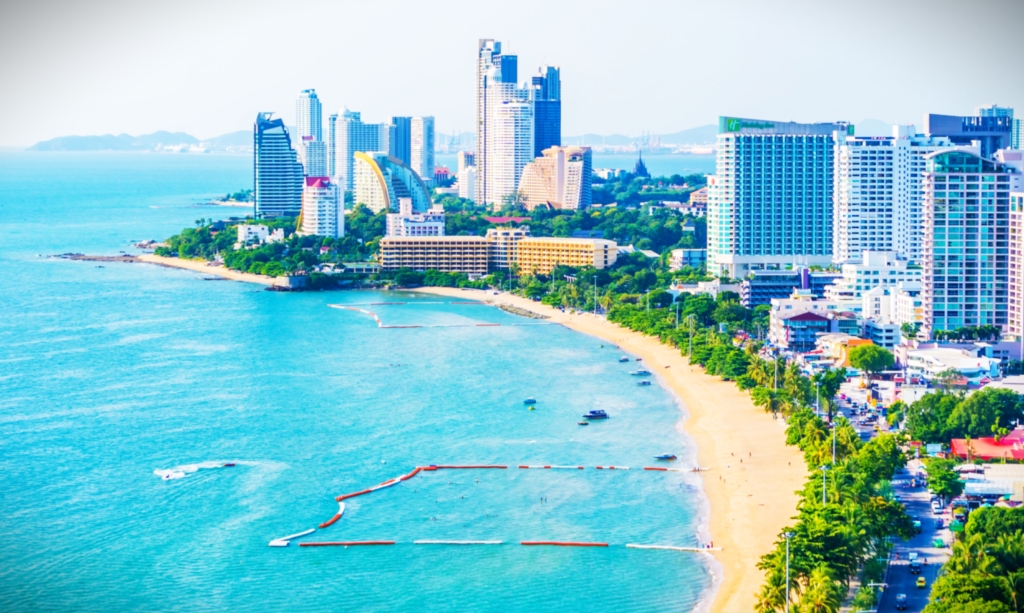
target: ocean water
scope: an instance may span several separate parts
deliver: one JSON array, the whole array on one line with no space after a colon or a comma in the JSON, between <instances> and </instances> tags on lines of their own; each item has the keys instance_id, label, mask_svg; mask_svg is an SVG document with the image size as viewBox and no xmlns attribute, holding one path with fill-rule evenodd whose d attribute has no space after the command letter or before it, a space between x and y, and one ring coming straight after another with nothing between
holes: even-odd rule
<instances>
[{"instance_id":1,"label":"ocean water","mask_svg":"<svg viewBox=\"0 0 1024 613\"><path fill-rule=\"evenodd\" d=\"M246 157L124 154L0 154L0 534L0 611L694 611L710 593L713 569L703 554L625 549L623 543L698 545L705 503L694 474L638 471L659 452L676 452L681 466L695 463L693 443L676 429L682 413L660 386L639 387L615 349L568 329L525 320L489 307L432 297L380 292L274 293L231 281L207 281L195 273L142 265L89 263L39 257L62 252L117 253L137 240L164 237L201 217L223 217L234 211L195 204L251 184L250 160ZM299 541L396 540L391 547L268 548L269 540L313 528L336 513L335 495L357 491L429 464L507 464L508 470L436 471L350 501L342 520ZM449 326L379 330L368 315L327 305L400 302L408 304L367 306L387 324ZM453 547L412 545L416 539L497 539L505 545ZM522 547L520 540L605 541L610 548ZM581 412L604 407L613 418L587 427L577 426ZM518 464L583 464L583 471L518 470ZM630 465L631 471L596 471L591 466ZM526 396L538 398L536 411L523 407ZM153 471L170 471L183 478L164 480Z\"/></svg>"}]
</instances>

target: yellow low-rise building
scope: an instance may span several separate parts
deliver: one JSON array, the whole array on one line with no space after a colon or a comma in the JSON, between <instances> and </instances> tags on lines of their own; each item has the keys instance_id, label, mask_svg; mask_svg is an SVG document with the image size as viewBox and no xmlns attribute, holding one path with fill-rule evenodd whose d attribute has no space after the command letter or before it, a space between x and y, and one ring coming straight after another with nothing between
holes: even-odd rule
<instances>
[{"instance_id":1,"label":"yellow low-rise building","mask_svg":"<svg viewBox=\"0 0 1024 613\"><path fill-rule=\"evenodd\" d=\"M614 264L617 257L617 245L614 241L599 239L545 237L527 237L517 241L515 259L521 274L548 274L557 266L606 268Z\"/></svg>"}]
</instances>

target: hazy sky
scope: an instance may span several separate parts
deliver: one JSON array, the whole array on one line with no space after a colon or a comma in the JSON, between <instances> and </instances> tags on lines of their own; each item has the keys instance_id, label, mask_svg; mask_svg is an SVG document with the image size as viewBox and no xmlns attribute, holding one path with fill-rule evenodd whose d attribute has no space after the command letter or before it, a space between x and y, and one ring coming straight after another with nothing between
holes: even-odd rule
<instances>
[{"instance_id":1,"label":"hazy sky","mask_svg":"<svg viewBox=\"0 0 1024 613\"><path fill-rule=\"evenodd\" d=\"M0 4L0 146L18 146L65 134L144 133L166 128L204 138L251 127L257 111L275 111L292 124L297 91L315 87L327 113L346 107L363 112L364 121L382 121L393 115L434 115L439 132L470 131L474 122L475 49L479 38L495 38L519 58L520 81L546 63L562 68L563 134L670 132L713 122L721 114L767 119L806 121L878 119L919 124L925 111L965 115L982 103L1015 106L1024 116L1024 70L1020 48L1024 26L1024 0L893 0L601 1L533 0L420 2L377 1L227 1L9 0Z\"/></svg>"}]
</instances>

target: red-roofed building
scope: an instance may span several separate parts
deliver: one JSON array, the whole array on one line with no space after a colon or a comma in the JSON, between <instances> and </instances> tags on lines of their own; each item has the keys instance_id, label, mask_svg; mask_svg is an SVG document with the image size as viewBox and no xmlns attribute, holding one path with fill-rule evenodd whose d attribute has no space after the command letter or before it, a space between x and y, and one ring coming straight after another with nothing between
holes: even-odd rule
<instances>
[{"instance_id":1,"label":"red-roofed building","mask_svg":"<svg viewBox=\"0 0 1024 613\"><path fill-rule=\"evenodd\" d=\"M500 217L483 217L487 222L497 224L505 224L513 222L520 223L532 220L530 217L512 217L502 216Z\"/></svg>"},{"instance_id":2,"label":"red-roofed building","mask_svg":"<svg viewBox=\"0 0 1024 613\"><path fill-rule=\"evenodd\" d=\"M1024 460L1024 430L1014 430L996 442L994 437L984 437L971 440L969 446L966 439L954 439L951 442L952 453L955 457L988 460L1000 459L1015 460Z\"/></svg>"},{"instance_id":3,"label":"red-roofed building","mask_svg":"<svg viewBox=\"0 0 1024 613\"><path fill-rule=\"evenodd\" d=\"M809 311L786 317L780 317L775 321L780 329L775 331L775 336L779 345L783 348L794 352L803 353L814 350L817 342L818 336L830 332L831 323L828 317Z\"/></svg>"}]
</instances>

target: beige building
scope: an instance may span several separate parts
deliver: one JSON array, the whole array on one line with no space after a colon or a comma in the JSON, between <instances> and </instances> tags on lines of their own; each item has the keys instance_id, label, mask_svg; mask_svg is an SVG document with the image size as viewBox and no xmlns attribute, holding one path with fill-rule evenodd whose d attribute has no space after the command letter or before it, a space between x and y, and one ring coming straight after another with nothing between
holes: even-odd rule
<instances>
[{"instance_id":1,"label":"beige building","mask_svg":"<svg viewBox=\"0 0 1024 613\"><path fill-rule=\"evenodd\" d=\"M706 208L708 201L708 189L706 186L690 193L689 198L689 204L694 205L702 205Z\"/></svg>"},{"instance_id":2,"label":"beige building","mask_svg":"<svg viewBox=\"0 0 1024 613\"><path fill-rule=\"evenodd\" d=\"M405 268L424 271L432 269L444 272L459 272L482 275L488 273L489 251L490 242L486 238L477 236L443 236L425 237L385 237L380 240L381 263L384 270L394 270Z\"/></svg>"},{"instance_id":3,"label":"beige building","mask_svg":"<svg viewBox=\"0 0 1024 613\"><path fill-rule=\"evenodd\" d=\"M592 202L591 180L592 176L592 156L590 147L564 147L556 146L543 150L543 156L526 165L519 183L519 191L524 205L529 211L541 206L565 210L575 210L589 207Z\"/></svg>"},{"instance_id":4,"label":"beige building","mask_svg":"<svg viewBox=\"0 0 1024 613\"><path fill-rule=\"evenodd\" d=\"M549 274L555 266L590 267L601 269L608 267L615 263L617 256L617 244L613 241L601 239L568 238L550 237L528 237L517 241L515 259L522 274Z\"/></svg>"},{"instance_id":5,"label":"beige building","mask_svg":"<svg viewBox=\"0 0 1024 613\"><path fill-rule=\"evenodd\" d=\"M486 238L489 243L489 261L491 270L510 270L516 261L516 248L518 241L530 236L528 228L521 228L503 227L501 228L492 228L487 231Z\"/></svg>"}]
</instances>

